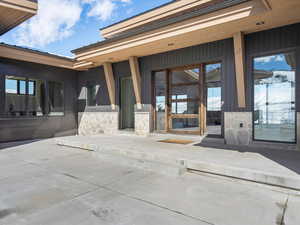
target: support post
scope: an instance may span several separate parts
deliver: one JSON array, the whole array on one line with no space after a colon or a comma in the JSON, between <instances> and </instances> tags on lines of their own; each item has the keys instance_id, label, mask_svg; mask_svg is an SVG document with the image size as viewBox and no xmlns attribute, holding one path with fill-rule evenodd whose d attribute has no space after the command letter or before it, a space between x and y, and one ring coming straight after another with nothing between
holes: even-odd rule
<instances>
[{"instance_id":1,"label":"support post","mask_svg":"<svg viewBox=\"0 0 300 225\"><path fill-rule=\"evenodd\" d=\"M238 107L243 108L247 107L246 106L245 91L245 57L244 38L244 34L241 32L237 32L239 33L234 34L234 47L235 59L236 79L237 94L238 102Z\"/></svg>"},{"instance_id":2,"label":"support post","mask_svg":"<svg viewBox=\"0 0 300 225\"><path fill-rule=\"evenodd\" d=\"M114 110L116 109L115 98L115 82L113 73L112 64L108 62L105 62L103 65L104 69L105 77L107 85L109 96L111 104L112 109Z\"/></svg>"},{"instance_id":3,"label":"support post","mask_svg":"<svg viewBox=\"0 0 300 225\"><path fill-rule=\"evenodd\" d=\"M138 60L138 58L134 56L130 57L129 56L129 60L132 77L134 90L136 99L137 107L139 109L143 108L142 107L141 98L141 79L139 67Z\"/></svg>"}]
</instances>

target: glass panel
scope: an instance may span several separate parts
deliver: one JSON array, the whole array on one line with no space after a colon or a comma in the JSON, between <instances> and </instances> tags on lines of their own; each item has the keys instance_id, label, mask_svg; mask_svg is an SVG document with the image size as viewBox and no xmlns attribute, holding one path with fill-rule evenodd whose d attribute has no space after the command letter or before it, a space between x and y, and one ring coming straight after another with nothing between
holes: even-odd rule
<instances>
[{"instance_id":1,"label":"glass panel","mask_svg":"<svg viewBox=\"0 0 300 225\"><path fill-rule=\"evenodd\" d=\"M206 112L207 130L208 134L212 134L221 135L221 130L222 110L221 89L221 63L217 63L215 64L207 64L205 67L206 80L207 94L207 114Z\"/></svg>"},{"instance_id":2,"label":"glass panel","mask_svg":"<svg viewBox=\"0 0 300 225\"><path fill-rule=\"evenodd\" d=\"M199 112L199 102L197 101L187 101L185 102L172 102L172 114L198 114ZM172 97L174 97L173 95Z\"/></svg>"},{"instance_id":3,"label":"glass panel","mask_svg":"<svg viewBox=\"0 0 300 225\"><path fill-rule=\"evenodd\" d=\"M198 118L173 118L172 121L172 128L173 130L186 131L199 131L199 122Z\"/></svg>"},{"instance_id":4,"label":"glass panel","mask_svg":"<svg viewBox=\"0 0 300 225\"><path fill-rule=\"evenodd\" d=\"M97 105L96 100L98 89L98 85L88 85L87 90L87 105L90 106L95 106Z\"/></svg>"},{"instance_id":5,"label":"glass panel","mask_svg":"<svg viewBox=\"0 0 300 225\"><path fill-rule=\"evenodd\" d=\"M295 142L295 122L296 118L295 109L295 58L294 54L288 53L256 58L254 60L254 135L256 140L265 140L287 142Z\"/></svg>"},{"instance_id":6,"label":"glass panel","mask_svg":"<svg viewBox=\"0 0 300 225\"><path fill-rule=\"evenodd\" d=\"M178 96L180 96L180 99L198 99L199 97L199 85L189 85L187 86L178 86L172 87L171 93L172 95L172 99L179 99Z\"/></svg>"},{"instance_id":7,"label":"glass panel","mask_svg":"<svg viewBox=\"0 0 300 225\"><path fill-rule=\"evenodd\" d=\"M28 107L27 105L28 115L31 116L41 116L46 115L45 105L46 107L45 100L45 82L42 80L32 80L28 82L28 88L29 93L28 98Z\"/></svg>"},{"instance_id":8,"label":"glass panel","mask_svg":"<svg viewBox=\"0 0 300 225\"><path fill-rule=\"evenodd\" d=\"M36 90L36 82L31 80L28 82L28 94L31 95L35 95L36 91L35 88Z\"/></svg>"},{"instance_id":9,"label":"glass panel","mask_svg":"<svg viewBox=\"0 0 300 225\"><path fill-rule=\"evenodd\" d=\"M18 81L14 79L6 78L5 86L6 88L6 93L9 94L17 94L18 92Z\"/></svg>"},{"instance_id":10,"label":"glass panel","mask_svg":"<svg viewBox=\"0 0 300 225\"><path fill-rule=\"evenodd\" d=\"M21 116L25 116L27 115L26 108L26 97L25 93L26 87L26 83L25 78L23 78L12 76L6 76L6 82L5 80L6 88L6 92L5 111L6 115L11 116L17 116L15 117ZM20 92L20 81L24 85L24 89L22 86L22 92L25 94L21 95L19 94Z\"/></svg>"},{"instance_id":11,"label":"glass panel","mask_svg":"<svg viewBox=\"0 0 300 225\"><path fill-rule=\"evenodd\" d=\"M19 83L19 93L17 94L24 95L26 94L26 81L24 80L20 80L18 81Z\"/></svg>"},{"instance_id":12,"label":"glass panel","mask_svg":"<svg viewBox=\"0 0 300 225\"><path fill-rule=\"evenodd\" d=\"M165 130L165 105L166 81L166 73L164 72L156 72L155 75L155 93L156 107L155 105L156 111L156 130L161 131L161 130Z\"/></svg>"},{"instance_id":13,"label":"glass panel","mask_svg":"<svg viewBox=\"0 0 300 225\"><path fill-rule=\"evenodd\" d=\"M197 68L193 69L189 69L180 71L172 71L172 84L178 84L185 83L198 82L199 80L199 69Z\"/></svg>"},{"instance_id":14,"label":"glass panel","mask_svg":"<svg viewBox=\"0 0 300 225\"><path fill-rule=\"evenodd\" d=\"M49 81L49 107L50 105L49 111L49 115L54 116L59 116L64 115L64 85L61 83L57 82Z\"/></svg>"}]
</instances>

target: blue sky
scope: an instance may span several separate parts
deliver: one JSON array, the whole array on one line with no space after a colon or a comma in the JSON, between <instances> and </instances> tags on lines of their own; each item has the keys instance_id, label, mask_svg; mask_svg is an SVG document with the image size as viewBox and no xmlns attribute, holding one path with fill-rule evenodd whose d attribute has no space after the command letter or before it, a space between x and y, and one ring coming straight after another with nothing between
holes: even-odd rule
<instances>
[{"instance_id":1,"label":"blue sky","mask_svg":"<svg viewBox=\"0 0 300 225\"><path fill-rule=\"evenodd\" d=\"M0 36L0 42L27 47L60 55L72 57L70 50L99 41L103 39L100 35L99 29L106 26L135 15L165 3L170 2L170 0L39 0L39 10L37 15L4 35Z\"/></svg>"}]
</instances>

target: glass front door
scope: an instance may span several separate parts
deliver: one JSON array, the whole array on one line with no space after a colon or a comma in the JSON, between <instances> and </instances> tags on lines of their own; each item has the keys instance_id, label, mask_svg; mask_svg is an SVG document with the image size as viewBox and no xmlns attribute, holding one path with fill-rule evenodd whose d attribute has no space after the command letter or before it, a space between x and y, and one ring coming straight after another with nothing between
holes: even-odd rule
<instances>
[{"instance_id":1,"label":"glass front door","mask_svg":"<svg viewBox=\"0 0 300 225\"><path fill-rule=\"evenodd\" d=\"M221 75L221 63L215 63L213 64L201 64L194 66L183 67L179 68L160 71L154 73L152 81L153 91L153 105L155 110L154 117L154 127L156 131L159 131L188 134L198 134L202 135L207 134L222 136L222 108Z\"/></svg>"},{"instance_id":2,"label":"glass front door","mask_svg":"<svg viewBox=\"0 0 300 225\"><path fill-rule=\"evenodd\" d=\"M295 100L295 77L296 61L294 53L286 53L284 54L280 54L254 58L254 111L253 115L254 123L254 139L257 140L276 141L283 142L296 142L296 123Z\"/></svg>"},{"instance_id":3,"label":"glass front door","mask_svg":"<svg viewBox=\"0 0 300 225\"><path fill-rule=\"evenodd\" d=\"M200 68L194 67L196 68L187 68L172 70L170 73L170 82L169 103L170 107L169 114L169 130L174 132L189 133L200 133L200 109L199 111L200 103Z\"/></svg>"}]
</instances>

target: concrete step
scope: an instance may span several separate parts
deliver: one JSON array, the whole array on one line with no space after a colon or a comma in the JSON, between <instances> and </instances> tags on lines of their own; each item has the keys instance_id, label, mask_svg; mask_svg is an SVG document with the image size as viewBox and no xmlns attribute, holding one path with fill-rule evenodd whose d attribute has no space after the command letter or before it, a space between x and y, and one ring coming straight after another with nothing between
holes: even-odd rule
<instances>
[{"instance_id":1,"label":"concrete step","mask_svg":"<svg viewBox=\"0 0 300 225\"><path fill-rule=\"evenodd\" d=\"M197 171L231 177L261 183L293 189L300 190L300 176L289 176L276 173L268 173L264 171L256 170L240 167L234 167L226 165L222 165L214 163L208 159L186 159L175 154L166 154L163 150L159 151L142 151L141 149L124 147L123 149L115 148L113 144L111 146L98 144L77 142L73 140L60 138L55 141L59 145L93 151L94 155L103 159L116 162L120 164L131 166L166 175L176 176L181 175L187 171Z\"/></svg>"},{"instance_id":2,"label":"concrete step","mask_svg":"<svg viewBox=\"0 0 300 225\"><path fill-rule=\"evenodd\" d=\"M172 176L179 176L186 172L187 170L184 160L177 159L171 158L167 155L161 154L146 153L141 151L135 150L114 148L113 146L109 146L92 144L66 140L61 138L56 140L56 144L67 147L83 149L83 150L92 151L95 156L107 161L114 162L127 166L132 166L141 169L154 172L165 175Z\"/></svg>"}]
</instances>

